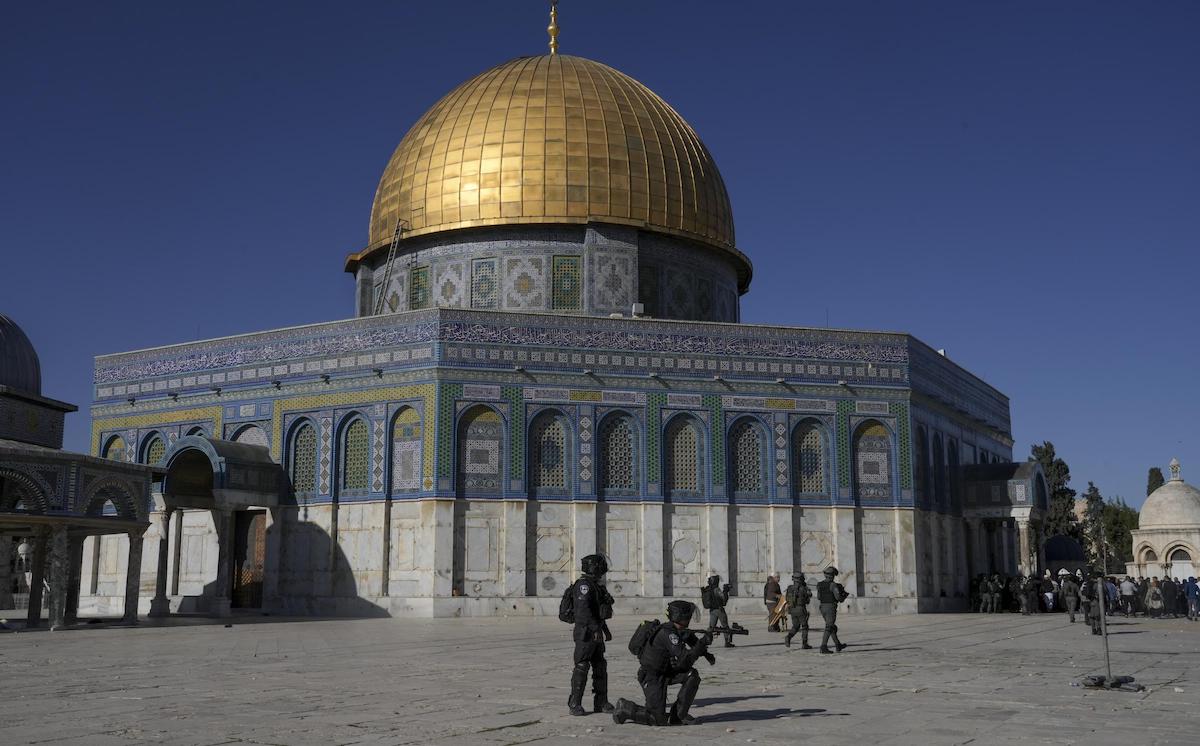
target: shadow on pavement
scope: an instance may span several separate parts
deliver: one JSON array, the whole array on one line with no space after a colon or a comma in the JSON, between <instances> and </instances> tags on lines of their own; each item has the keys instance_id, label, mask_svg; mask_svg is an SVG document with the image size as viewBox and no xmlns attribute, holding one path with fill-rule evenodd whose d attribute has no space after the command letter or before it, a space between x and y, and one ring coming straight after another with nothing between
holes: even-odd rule
<instances>
[{"instance_id":1,"label":"shadow on pavement","mask_svg":"<svg viewBox=\"0 0 1200 746\"><path fill-rule=\"evenodd\" d=\"M785 717L808 717L849 716L849 713L832 713L822 709L813 708L805 709L778 708L774 709L761 709L743 710L718 713L711 715L699 714L703 724L729 722L770 720Z\"/></svg>"},{"instance_id":2,"label":"shadow on pavement","mask_svg":"<svg viewBox=\"0 0 1200 746\"><path fill-rule=\"evenodd\" d=\"M699 707L701 706L719 704L725 704L754 699L777 698L783 695L775 694L759 694L761 695L734 696L703 698L698 698L693 702L693 706Z\"/></svg>"}]
</instances>

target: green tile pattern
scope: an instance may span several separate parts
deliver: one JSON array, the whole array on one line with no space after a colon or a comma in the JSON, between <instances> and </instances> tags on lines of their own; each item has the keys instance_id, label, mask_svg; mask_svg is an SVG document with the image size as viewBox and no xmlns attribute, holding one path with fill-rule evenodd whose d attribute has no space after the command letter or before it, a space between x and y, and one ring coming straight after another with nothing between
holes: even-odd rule
<instances>
[{"instance_id":1,"label":"green tile pattern","mask_svg":"<svg viewBox=\"0 0 1200 746\"><path fill-rule=\"evenodd\" d=\"M454 439L455 401L462 396L462 385L454 383L443 383L438 386L437 399L437 425L436 429L437 449L437 477L450 479L454 471L453 457Z\"/></svg>"},{"instance_id":2,"label":"green tile pattern","mask_svg":"<svg viewBox=\"0 0 1200 746\"><path fill-rule=\"evenodd\" d=\"M897 450L899 461L900 483L901 489L913 489L913 483L911 449L910 417L908 403L903 401L894 401L889 403L889 411L896 418L897 438Z\"/></svg>"},{"instance_id":3,"label":"green tile pattern","mask_svg":"<svg viewBox=\"0 0 1200 746\"><path fill-rule=\"evenodd\" d=\"M662 442L661 421L661 411L668 399L665 393L647 393L646 424L647 476L648 483L657 483L661 485L661 469L662 465L661 446Z\"/></svg>"}]
</instances>

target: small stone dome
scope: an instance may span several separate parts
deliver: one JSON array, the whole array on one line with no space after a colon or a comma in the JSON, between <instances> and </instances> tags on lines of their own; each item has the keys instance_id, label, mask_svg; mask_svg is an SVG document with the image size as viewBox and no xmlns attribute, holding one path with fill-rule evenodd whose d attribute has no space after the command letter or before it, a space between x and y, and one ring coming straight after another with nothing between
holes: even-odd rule
<instances>
[{"instance_id":1,"label":"small stone dome","mask_svg":"<svg viewBox=\"0 0 1200 746\"><path fill-rule=\"evenodd\" d=\"M1187 526L1200 526L1200 490L1181 480L1179 460L1173 459L1170 465L1171 479L1152 493L1146 500L1140 512L1139 529L1162 528L1177 528Z\"/></svg>"},{"instance_id":2,"label":"small stone dome","mask_svg":"<svg viewBox=\"0 0 1200 746\"><path fill-rule=\"evenodd\" d=\"M7 316L0 314L0 385L26 392L40 395L41 389L40 363L35 349L21 328Z\"/></svg>"}]
</instances>

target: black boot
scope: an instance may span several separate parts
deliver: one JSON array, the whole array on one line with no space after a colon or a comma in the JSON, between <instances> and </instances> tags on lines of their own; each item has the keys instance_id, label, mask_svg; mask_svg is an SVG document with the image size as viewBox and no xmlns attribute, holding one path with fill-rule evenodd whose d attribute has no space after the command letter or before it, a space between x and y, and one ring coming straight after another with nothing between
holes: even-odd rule
<instances>
[{"instance_id":1,"label":"black boot","mask_svg":"<svg viewBox=\"0 0 1200 746\"><path fill-rule=\"evenodd\" d=\"M801 649L805 649L806 650L814 648L809 644L808 639L807 630L802 633Z\"/></svg>"},{"instance_id":2,"label":"black boot","mask_svg":"<svg viewBox=\"0 0 1200 746\"><path fill-rule=\"evenodd\" d=\"M586 683L587 674L586 670L581 670L577 667L573 671L571 682L571 690L568 702L570 715L579 716L588 715L587 711L582 706L582 699Z\"/></svg>"},{"instance_id":3,"label":"black boot","mask_svg":"<svg viewBox=\"0 0 1200 746\"><path fill-rule=\"evenodd\" d=\"M624 724L627 720L631 719L632 713L635 707L634 703L623 698L619 698L613 711L613 719L616 724Z\"/></svg>"},{"instance_id":4,"label":"black boot","mask_svg":"<svg viewBox=\"0 0 1200 746\"><path fill-rule=\"evenodd\" d=\"M792 634L788 633L785 638L784 645L789 648L791 647Z\"/></svg>"},{"instance_id":5,"label":"black boot","mask_svg":"<svg viewBox=\"0 0 1200 746\"><path fill-rule=\"evenodd\" d=\"M615 710L614 706L607 700L606 694L596 694L594 697L594 707L593 711L596 713L613 713Z\"/></svg>"}]
</instances>

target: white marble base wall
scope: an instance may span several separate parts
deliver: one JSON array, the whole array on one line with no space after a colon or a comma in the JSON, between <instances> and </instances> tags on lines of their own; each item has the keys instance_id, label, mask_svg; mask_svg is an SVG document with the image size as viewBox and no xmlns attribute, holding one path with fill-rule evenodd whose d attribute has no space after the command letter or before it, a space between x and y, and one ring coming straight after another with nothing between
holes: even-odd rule
<instances>
[{"instance_id":1,"label":"white marble base wall","mask_svg":"<svg viewBox=\"0 0 1200 746\"><path fill-rule=\"evenodd\" d=\"M339 505L335 531L331 504L282 508L270 530L265 611L299 614L481 615L555 613L563 590L577 576L580 557L599 550L610 558L607 586L627 613L657 613L672 596L699 601L700 589L708 575L717 574L734 585L735 608L760 613L762 586L769 572L780 572L785 585L794 568L803 570L814 587L826 565L834 564L851 595L849 613L903 613L930 606L943 585L952 598L965 551L954 519L906 510L762 506L474 500L463 499L356 503ZM184 510L172 523L167 585L173 611L206 611L217 572L218 548L210 512ZM85 544L81 608L121 607L127 541L122 537L103 537L95 572L91 539ZM154 596L159 540L148 533L143 558L142 606ZM947 538L940 554L924 537ZM88 592L93 571L97 593Z\"/></svg>"}]
</instances>

